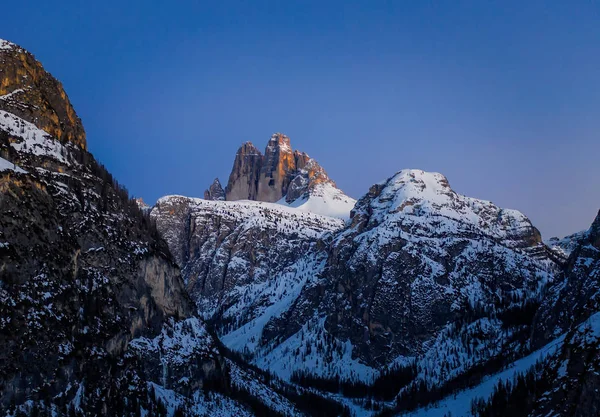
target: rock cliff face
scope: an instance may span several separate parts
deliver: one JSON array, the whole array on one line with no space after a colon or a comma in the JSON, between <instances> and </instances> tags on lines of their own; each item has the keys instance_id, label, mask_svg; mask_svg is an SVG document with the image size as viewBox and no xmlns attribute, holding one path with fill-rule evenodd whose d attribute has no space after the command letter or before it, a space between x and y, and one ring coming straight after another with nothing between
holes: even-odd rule
<instances>
[{"instance_id":1,"label":"rock cliff face","mask_svg":"<svg viewBox=\"0 0 600 417\"><path fill-rule=\"evenodd\" d=\"M239 149L236 155L233 166L226 189L226 199L230 201L241 200L257 200L257 195L258 185L263 159L262 153L250 142L245 142Z\"/></svg>"},{"instance_id":2,"label":"rock cliff face","mask_svg":"<svg viewBox=\"0 0 600 417\"><path fill-rule=\"evenodd\" d=\"M295 207L305 206L310 199L314 197L306 210L322 214L346 218L355 201L342 193L319 164L305 153L292 149L289 138L281 133L277 133L272 136L267 145L264 155L253 145L249 142L245 143L237 152L233 167L226 190L226 199L230 201L239 200L253 200L269 202L278 202Z\"/></svg>"},{"instance_id":3,"label":"rock cliff face","mask_svg":"<svg viewBox=\"0 0 600 417\"><path fill-rule=\"evenodd\" d=\"M0 171L0 282L0 356L5 364L0 373L0 384L3 388L0 403L6 406L12 401L19 405L27 400L39 401L58 396L67 400L75 397L79 389L86 391L79 404L90 414L110 414L122 399L117 392L126 391L131 398L144 398L147 387L132 382L136 378L145 382L145 370L154 365L134 358L126 359L128 345L134 339L158 334L169 318L182 319L193 315L194 310L181 280L179 270L148 219L105 170L88 152L70 142L64 144L14 115L0 111L0 153L17 168ZM217 355L204 358L217 366ZM113 362L120 360L122 364L114 368ZM96 371L102 378L91 378ZM137 388L128 392L129 384Z\"/></svg>"},{"instance_id":4,"label":"rock cliff face","mask_svg":"<svg viewBox=\"0 0 600 417\"><path fill-rule=\"evenodd\" d=\"M16 45L0 39L0 66L2 70L0 86L0 109L15 115L33 124L53 137L63 142L71 142L81 148L86 149L86 135L80 119L75 112L60 82L50 75L34 57L33 55Z\"/></svg>"},{"instance_id":5,"label":"rock cliff face","mask_svg":"<svg viewBox=\"0 0 600 417\"><path fill-rule=\"evenodd\" d=\"M204 200L210 200L221 201L225 200L225 193L218 178L216 178L211 185L204 193Z\"/></svg>"}]
</instances>

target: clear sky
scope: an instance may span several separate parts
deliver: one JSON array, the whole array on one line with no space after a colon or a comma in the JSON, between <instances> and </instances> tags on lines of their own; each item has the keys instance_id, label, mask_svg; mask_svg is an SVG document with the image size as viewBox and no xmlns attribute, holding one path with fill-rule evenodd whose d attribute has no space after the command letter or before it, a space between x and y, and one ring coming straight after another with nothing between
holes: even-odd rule
<instances>
[{"instance_id":1,"label":"clear sky","mask_svg":"<svg viewBox=\"0 0 600 417\"><path fill-rule=\"evenodd\" d=\"M273 132L280 131L291 137L292 145L316 158L343 190L357 199L373 184L406 167L445 173L455 191L525 212L546 238L588 228L600 207L600 2L592 0L548 1L242 1L37 1L21 0L3 4L0 36L28 48L64 85L87 131L89 148L132 193L151 203L166 193L200 196L216 175L226 183L238 145L249 139L262 149Z\"/></svg>"}]
</instances>

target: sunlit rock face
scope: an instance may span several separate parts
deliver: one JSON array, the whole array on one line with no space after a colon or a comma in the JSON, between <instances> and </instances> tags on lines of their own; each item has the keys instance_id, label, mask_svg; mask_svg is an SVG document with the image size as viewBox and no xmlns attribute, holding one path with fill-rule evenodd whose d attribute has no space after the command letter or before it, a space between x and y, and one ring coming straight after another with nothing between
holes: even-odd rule
<instances>
[{"instance_id":1,"label":"sunlit rock face","mask_svg":"<svg viewBox=\"0 0 600 417\"><path fill-rule=\"evenodd\" d=\"M60 141L65 142L71 142L81 148L86 149L86 134L81 122L69 100L63 88L62 84L46 71L33 55L16 45L6 41L0 40L0 65L2 69L0 85L0 109L15 115L31 123Z\"/></svg>"},{"instance_id":2,"label":"sunlit rock face","mask_svg":"<svg viewBox=\"0 0 600 417\"><path fill-rule=\"evenodd\" d=\"M276 133L271 138L266 147L264 155L253 145L249 142L242 145L238 151L226 190L227 200L241 200L245 199L269 202L276 202L284 198L289 203L300 197L306 192L320 184L325 183L336 185L327 175L322 167L305 153L292 149L289 137L280 133Z\"/></svg>"}]
</instances>

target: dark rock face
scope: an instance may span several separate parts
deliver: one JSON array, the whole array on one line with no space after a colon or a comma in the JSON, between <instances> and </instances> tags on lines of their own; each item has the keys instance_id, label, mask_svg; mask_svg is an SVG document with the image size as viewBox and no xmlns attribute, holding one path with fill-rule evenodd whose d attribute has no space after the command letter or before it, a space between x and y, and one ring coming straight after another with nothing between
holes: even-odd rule
<instances>
[{"instance_id":1,"label":"dark rock face","mask_svg":"<svg viewBox=\"0 0 600 417\"><path fill-rule=\"evenodd\" d=\"M565 265L562 273L558 276L555 284L549 289L548 294L538 313L534 337L535 346L541 346L550 340L567 331L571 327L579 323L594 313L600 310L600 213L588 231L578 235L578 245L571 253Z\"/></svg>"},{"instance_id":2,"label":"dark rock face","mask_svg":"<svg viewBox=\"0 0 600 417\"><path fill-rule=\"evenodd\" d=\"M289 203L301 197L320 184L330 184L335 188L335 183L329 178L322 167L305 153L292 150L289 137L277 132L272 136L267 145L264 155L253 145L249 142L245 143L238 151L226 190L226 197L227 201L240 200L253 200L269 202L275 202L284 198Z\"/></svg>"},{"instance_id":3,"label":"dark rock face","mask_svg":"<svg viewBox=\"0 0 600 417\"><path fill-rule=\"evenodd\" d=\"M34 124L41 129L63 142L71 142L84 149L86 148L86 135L80 119L75 112L60 82L46 72L41 64L35 60L34 56L16 45L0 40L0 66L2 70L2 79L0 85L0 110L4 110Z\"/></svg>"},{"instance_id":4,"label":"dark rock face","mask_svg":"<svg viewBox=\"0 0 600 417\"><path fill-rule=\"evenodd\" d=\"M216 178L211 185L204 193L204 199L207 200L221 201L225 200L225 193L218 178Z\"/></svg>"},{"instance_id":5,"label":"dark rock face","mask_svg":"<svg viewBox=\"0 0 600 417\"><path fill-rule=\"evenodd\" d=\"M540 417L551 415L555 416L568 417L572 416L583 417L600 415L600 398L598 394L600 387L600 351L599 347L600 331L600 313L596 313L580 326L575 326L566 334L565 341L557 355L551 358L546 366L540 379L548 385L544 393L539 392L535 401L535 406L531 416Z\"/></svg>"},{"instance_id":6,"label":"dark rock face","mask_svg":"<svg viewBox=\"0 0 600 417\"><path fill-rule=\"evenodd\" d=\"M8 168L0 170L0 363L0 409L30 400L37 404L54 402L66 416L66 405L74 402L87 415L115 415L129 409L123 404L126 397L130 408L137 403L148 409L148 385L162 360L155 358L167 344L171 346L170 357L186 356L191 363L196 363L195 383L221 378L220 359L201 323L194 316L194 307L184 287L178 267L148 217L85 148L85 136L62 88L26 51L4 43L0 47L3 88L23 87L26 91L19 102L0 100L1 107L33 119L44 131L5 110L0 110L0 157L9 161ZM162 335L169 328L168 336L175 339L191 332L195 335L199 348L192 351L169 340L153 351L131 354L130 344ZM166 373L173 383L189 373L166 361ZM177 323L186 318L197 321L185 327ZM184 392L198 386L172 386Z\"/></svg>"},{"instance_id":7,"label":"dark rock face","mask_svg":"<svg viewBox=\"0 0 600 417\"><path fill-rule=\"evenodd\" d=\"M145 365L130 357L113 369L115 380L90 378L95 370L108 376L111 363L125 357L128 344L132 339L159 333L167 319L191 317L194 310L181 280L179 270L148 220L124 192L116 187L110 176L86 151L73 147L65 150L68 162L60 163L50 157L15 152L13 146L20 138L5 134L0 141L1 152L29 173L0 172L0 239L3 243L0 252L0 355L5 365L0 373L0 385L4 386L0 400L6 406L12 399L18 404L27 399L40 400L61 394L71 398L85 380L87 410L103 414L113 414L103 405L104 397L114 400L116 380L125 385L136 375L143 378ZM35 169L44 166L43 172Z\"/></svg>"},{"instance_id":8,"label":"dark rock face","mask_svg":"<svg viewBox=\"0 0 600 417\"><path fill-rule=\"evenodd\" d=\"M600 212L588 231L576 235L577 243L572 250L562 273L558 275L556 281L549 291L537 314L532 339L533 347L540 347L564 333L564 344L545 370L543 377L546 381L550 381L547 394L538 398L534 416L556 415L561 416L585 416L598 415L600 411L600 397L598 393L600 385L600 309Z\"/></svg>"}]
</instances>

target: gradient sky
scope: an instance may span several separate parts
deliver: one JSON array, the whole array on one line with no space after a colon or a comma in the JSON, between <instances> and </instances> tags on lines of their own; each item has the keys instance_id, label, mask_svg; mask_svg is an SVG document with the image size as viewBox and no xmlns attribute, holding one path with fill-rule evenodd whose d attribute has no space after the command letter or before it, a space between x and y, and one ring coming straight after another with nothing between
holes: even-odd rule
<instances>
[{"instance_id":1,"label":"gradient sky","mask_svg":"<svg viewBox=\"0 0 600 417\"><path fill-rule=\"evenodd\" d=\"M238 145L249 140L262 149L273 132L282 131L291 137L292 145L316 158L343 190L357 199L369 186L406 167L445 173L456 192L489 200L503 207L519 209L530 217L545 237L568 234L589 227L600 206L600 4L596 1L301 1L213 1L20 1L3 5L0 37L18 43L32 52L63 84L87 130L89 148L132 193L151 203L166 193L200 196L216 175L226 183Z\"/></svg>"}]
</instances>

